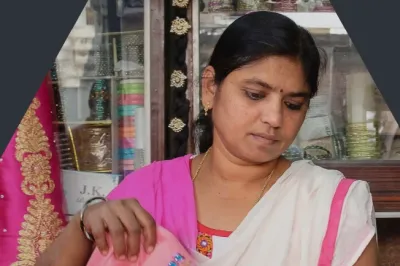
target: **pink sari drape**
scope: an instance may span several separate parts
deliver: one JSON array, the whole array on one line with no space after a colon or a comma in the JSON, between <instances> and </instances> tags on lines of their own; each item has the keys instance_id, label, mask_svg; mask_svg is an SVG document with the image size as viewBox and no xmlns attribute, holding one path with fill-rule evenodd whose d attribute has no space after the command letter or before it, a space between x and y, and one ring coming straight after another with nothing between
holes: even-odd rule
<instances>
[{"instance_id":1,"label":"pink sari drape","mask_svg":"<svg viewBox=\"0 0 400 266\"><path fill-rule=\"evenodd\" d=\"M36 95L19 125L2 156L0 166L0 266L21 265L34 265L37 257L56 238L65 222L62 208L63 196L60 178L60 168L54 141L53 140L52 109L47 77L42 83Z\"/></svg>"},{"instance_id":2,"label":"pink sari drape","mask_svg":"<svg viewBox=\"0 0 400 266\"><path fill-rule=\"evenodd\" d=\"M183 266L193 266L197 265L190 254L171 232L160 226L157 227L157 242L153 251L149 254L141 249L136 262L131 262L127 260L117 260L114 255L112 244L109 252L105 257L100 253L98 249L95 249L87 265L88 266L156 266L160 265ZM112 243L110 237L107 242Z\"/></svg>"}]
</instances>

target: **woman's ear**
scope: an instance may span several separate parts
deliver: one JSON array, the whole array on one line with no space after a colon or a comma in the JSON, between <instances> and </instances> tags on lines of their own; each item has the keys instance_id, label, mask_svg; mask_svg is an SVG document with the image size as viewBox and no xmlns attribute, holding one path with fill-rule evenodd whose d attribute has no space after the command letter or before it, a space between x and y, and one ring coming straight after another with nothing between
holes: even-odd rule
<instances>
[{"instance_id":1,"label":"woman's ear","mask_svg":"<svg viewBox=\"0 0 400 266\"><path fill-rule=\"evenodd\" d=\"M215 72L213 67L212 66L208 66L204 69L201 81L201 85L202 95L201 93L202 101L202 105L206 108L211 110L213 106L213 102L217 87L215 83Z\"/></svg>"}]
</instances>

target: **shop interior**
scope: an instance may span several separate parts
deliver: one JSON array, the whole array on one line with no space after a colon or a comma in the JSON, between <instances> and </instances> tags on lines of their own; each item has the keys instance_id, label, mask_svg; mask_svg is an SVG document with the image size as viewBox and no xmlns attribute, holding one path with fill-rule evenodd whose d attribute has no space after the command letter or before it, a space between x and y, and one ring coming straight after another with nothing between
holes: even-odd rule
<instances>
[{"instance_id":1,"label":"shop interior","mask_svg":"<svg viewBox=\"0 0 400 266\"><path fill-rule=\"evenodd\" d=\"M309 159L322 166L342 171L347 177L365 180L370 184L375 206L382 265L393 265L400 260L400 230L397 224L400 219L400 132L397 123L330 2L326 0L194 0L189 1L89 0L59 53L50 72L55 113L54 121L69 214L75 213L86 200L85 196L79 195L77 186L100 184L105 195L128 174L153 161L197 152L196 142L191 140L184 144L181 140L190 139L193 133L192 124L202 107L199 99L201 95L200 82L201 74L219 37L227 26L242 15L253 11L268 10L284 14L312 33L318 45L326 51L328 59L327 70L321 82L318 95L311 100L311 105L304 124L295 141L283 155L290 160ZM178 111L174 100L178 91L187 95L187 101Z\"/></svg>"}]
</instances>

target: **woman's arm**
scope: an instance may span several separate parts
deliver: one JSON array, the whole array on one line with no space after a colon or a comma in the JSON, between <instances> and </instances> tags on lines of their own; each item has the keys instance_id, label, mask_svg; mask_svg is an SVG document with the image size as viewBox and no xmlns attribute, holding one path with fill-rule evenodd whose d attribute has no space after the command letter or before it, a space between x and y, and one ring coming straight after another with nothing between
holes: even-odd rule
<instances>
[{"instance_id":1,"label":"woman's arm","mask_svg":"<svg viewBox=\"0 0 400 266\"><path fill-rule=\"evenodd\" d=\"M365 249L362 254L354 265L355 266L378 266L379 264L379 257L378 246L376 237L374 237L369 243Z\"/></svg>"},{"instance_id":2,"label":"woman's arm","mask_svg":"<svg viewBox=\"0 0 400 266\"><path fill-rule=\"evenodd\" d=\"M141 249L141 239L143 234L144 242L143 248L150 253L154 248L156 241L156 228L154 219L147 211L142 208L139 202L135 199L126 199L124 200L114 200L93 204L86 209L83 222L85 227L93 236L96 245L102 253L108 253L109 245L113 246L114 253L115 257L121 260L129 259L135 262ZM83 266L87 264L94 249L94 245L86 238L80 227L80 215L76 215L70 222L61 234L40 257L35 266L68 266L72 265L77 266ZM107 231L111 237L111 241L109 244L106 238Z\"/></svg>"},{"instance_id":3,"label":"woman's arm","mask_svg":"<svg viewBox=\"0 0 400 266\"><path fill-rule=\"evenodd\" d=\"M141 249L141 237L144 236L144 249L150 253L156 242L156 231L155 222L151 214L144 209L136 199L141 199L146 204L151 206L148 199L154 192L154 179L160 176L159 164L154 163L150 165L142 168L129 175L107 196L108 201L90 205L85 211L84 222L85 227L93 236L95 243L90 242L80 228L80 214L74 216L70 222L60 235L41 256L37 260L36 266L79 266L83 266L87 264L95 247L99 248L102 253L108 253L109 245L113 246L115 258L135 260ZM109 244L106 238L108 233L111 238Z\"/></svg>"},{"instance_id":4,"label":"woman's arm","mask_svg":"<svg viewBox=\"0 0 400 266\"><path fill-rule=\"evenodd\" d=\"M60 235L51 245L38 259L35 266L68 266L72 265L77 266L85 266L89 259L94 248L91 242L85 237L80 228L80 219L79 215L75 215Z\"/></svg>"},{"instance_id":5,"label":"woman's arm","mask_svg":"<svg viewBox=\"0 0 400 266\"><path fill-rule=\"evenodd\" d=\"M335 255L333 260L335 265L377 266L378 255L377 246L377 235L376 222L372 196L367 182L358 180L354 182L344 202L343 209L341 214L339 230L336 241Z\"/></svg>"}]
</instances>

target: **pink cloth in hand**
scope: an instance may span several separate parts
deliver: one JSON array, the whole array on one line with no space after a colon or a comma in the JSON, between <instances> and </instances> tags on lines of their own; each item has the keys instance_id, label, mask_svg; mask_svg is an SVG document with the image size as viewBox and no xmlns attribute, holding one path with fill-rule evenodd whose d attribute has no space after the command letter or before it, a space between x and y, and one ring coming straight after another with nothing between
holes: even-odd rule
<instances>
[{"instance_id":1,"label":"pink cloth in hand","mask_svg":"<svg viewBox=\"0 0 400 266\"><path fill-rule=\"evenodd\" d=\"M177 239L174 235L162 227L158 226L157 229L157 242L154 250L150 254L146 253L142 245L137 262L131 262L127 260L122 261L115 258L112 247L107 255L104 257L96 247L87 265L88 266L164 266L186 266L190 265L192 266L196 265L193 258L189 253ZM111 243L110 238L108 238L108 243Z\"/></svg>"}]
</instances>

